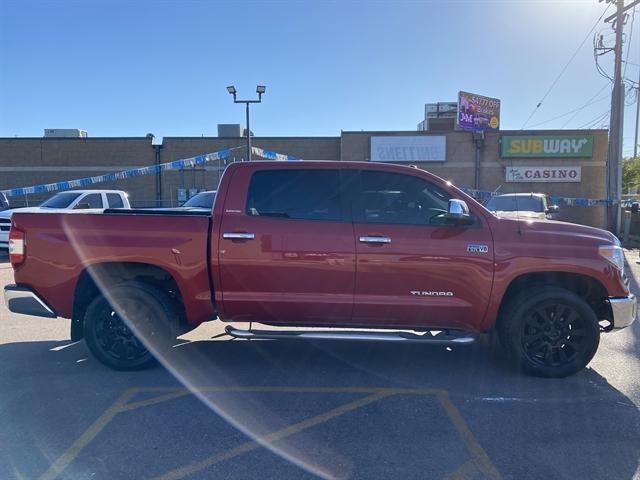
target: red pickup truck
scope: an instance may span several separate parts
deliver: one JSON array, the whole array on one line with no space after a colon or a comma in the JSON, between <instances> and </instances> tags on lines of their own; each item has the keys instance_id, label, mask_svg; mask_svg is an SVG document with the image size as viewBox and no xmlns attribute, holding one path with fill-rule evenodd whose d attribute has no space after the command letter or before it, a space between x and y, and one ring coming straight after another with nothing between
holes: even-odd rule
<instances>
[{"instance_id":1,"label":"red pickup truck","mask_svg":"<svg viewBox=\"0 0 640 480\"><path fill-rule=\"evenodd\" d=\"M636 318L636 303L624 275L624 258L618 239L608 231L555 221L499 218L450 183L417 168L366 162L237 162L225 169L211 213L107 210L102 214L65 213L57 214L15 213L10 230L10 257L17 284L5 286L5 300L11 312L71 319L71 339L84 338L93 354L106 365L118 369L140 369L151 364L161 345L203 322L218 318L225 322L259 322L267 327L243 329L228 325L225 331L233 337L255 339L295 338L400 341L444 344L469 344L480 333L496 330L507 353L517 366L534 375L564 377L585 368L596 352L601 332L628 327Z\"/></svg>"}]
</instances>

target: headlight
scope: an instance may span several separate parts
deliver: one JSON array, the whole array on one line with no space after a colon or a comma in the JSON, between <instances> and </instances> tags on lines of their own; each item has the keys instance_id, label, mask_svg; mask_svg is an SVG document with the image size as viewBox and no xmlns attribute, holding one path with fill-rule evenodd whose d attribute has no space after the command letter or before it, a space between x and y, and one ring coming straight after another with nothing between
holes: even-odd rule
<instances>
[{"instance_id":1,"label":"headlight","mask_svg":"<svg viewBox=\"0 0 640 480\"><path fill-rule=\"evenodd\" d=\"M621 247L617 245L607 245L603 246L600 246L598 250L600 255L613 264L619 269L622 275L624 272L624 256L623 251Z\"/></svg>"}]
</instances>

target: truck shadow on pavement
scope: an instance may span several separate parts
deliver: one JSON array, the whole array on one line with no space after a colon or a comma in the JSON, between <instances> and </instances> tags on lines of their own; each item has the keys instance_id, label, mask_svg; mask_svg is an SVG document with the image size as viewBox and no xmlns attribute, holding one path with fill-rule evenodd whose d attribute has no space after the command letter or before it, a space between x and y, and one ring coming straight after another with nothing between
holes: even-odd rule
<instances>
[{"instance_id":1,"label":"truck shadow on pavement","mask_svg":"<svg viewBox=\"0 0 640 480\"><path fill-rule=\"evenodd\" d=\"M4 385L0 393L1 444L10 446L0 464L18 466L29 478L44 470L53 461L32 451L29 442L56 441L56 448L69 445L125 390L133 387L206 389L211 387L294 388L298 389L347 388L432 389L446 393L503 478L635 478L640 448L640 413L634 403L591 367L566 379L543 379L526 376L507 365L500 351L486 338L474 345L449 349L433 346L346 342L262 341L229 340L224 337L215 340L190 342L174 347L163 360L169 371L158 367L142 372L114 372L92 359L83 342L31 342L0 345L0 374ZM422 401L399 396L396 403L388 402L354 424L348 417L335 421L339 432L313 441L335 442L337 437L350 442L385 442L390 453L417 445L427 453L444 448L440 436L426 433L406 439L400 435L414 422L437 423L444 413ZM208 407L228 420L227 412L237 424L253 429L256 421L276 408L257 394L230 392L224 402L205 395L202 399ZM192 409L181 406L149 422L145 435L153 439L155 425L159 428L169 414L179 424L189 425ZM368 463L368 475L375 474L376 459L367 458L367 448L352 453L353 477ZM180 452L201 444L202 432L180 435ZM369 437L369 424L385 425L390 433L388 438ZM139 458L134 456L127 461L153 463L158 451L141 450ZM264 478L264 470L244 472L249 478ZM300 478L300 470L292 469L293 473L284 473L278 478ZM407 474L405 478L430 476L423 470ZM310 394L304 402L319 402L319 394ZM41 455L56 457L60 453L44 455L50 445L40 445ZM233 415L225 409L234 404ZM381 477L391 472L379 470ZM105 465L105 479L110 465Z\"/></svg>"}]
</instances>

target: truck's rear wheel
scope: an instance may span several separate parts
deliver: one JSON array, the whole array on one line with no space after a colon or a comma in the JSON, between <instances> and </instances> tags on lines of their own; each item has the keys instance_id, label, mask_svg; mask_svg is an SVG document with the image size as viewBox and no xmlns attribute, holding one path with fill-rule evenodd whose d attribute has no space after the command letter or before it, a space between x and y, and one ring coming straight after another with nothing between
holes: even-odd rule
<instances>
[{"instance_id":1,"label":"truck's rear wheel","mask_svg":"<svg viewBox=\"0 0 640 480\"><path fill-rule=\"evenodd\" d=\"M498 323L500 339L509 356L525 371L534 375L546 377L564 377L580 371L591 361L599 345L600 331L596 315L591 307L577 295L564 289L555 287L537 287L521 294L506 306Z\"/></svg>"},{"instance_id":2,"label":"truck's rear wheel","mask_svg":"<svg viewBox=\"0 0 640 480\"><path fill-rule=\"evenodd\" d=\"M140 282L130 282L114 287L94 298L87 308L84 320L84 335L88 348L99 361L109 367L118 370L141 370L151 366L156 362L151 350L159 352L169 347L176 337L173 326L177 320L177 312L171 301L158 289Z\"/></svg>"}]
</instances>

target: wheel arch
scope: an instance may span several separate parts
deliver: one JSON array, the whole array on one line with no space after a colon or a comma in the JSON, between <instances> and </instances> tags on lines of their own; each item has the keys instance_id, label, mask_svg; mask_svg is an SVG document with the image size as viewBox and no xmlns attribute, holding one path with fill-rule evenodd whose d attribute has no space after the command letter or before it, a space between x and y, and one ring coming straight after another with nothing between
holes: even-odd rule
<instances>
[{"instance_id":1,"label":"wheel arch","mask_svg":"<svg viewBox=\"0 0 640 480\"><path fill-rule=\"evenodd\" d=\"M179 313L179 318L176 326L181 330L187 328L185 309L182 295L179 287L174 277L166 270L156 265L133 262L106 262L88 266L81 272L74 291L73 310L71 324L71 340L76 341L82 339L84 335L83 330L84 317L88 306L95 297L100 294L101 288L108 288L126 282L133 281L142 282L152 286L167 294L168 298L175 304Z\"/></svg>"},{"instance_id":2,"label":"wheel arch","mask_svg":"<svg viewBox=\"0 0 640 480\"><path fill-rule=\"evenodd\" d=\"M587 275L570 272L553 271L533 272L521 274L512 280L503 294L498 311L497 322L503 321L503 312L510 302L528 290L537 287L553 287L565 289L583 298L593 309L599 321L604 320L611 323L612 317L611 308L607 300L608 296L606 288L598 279ZM607 330L608 326L604 325L603 329Z\"/></svg>"}]
</instances>

